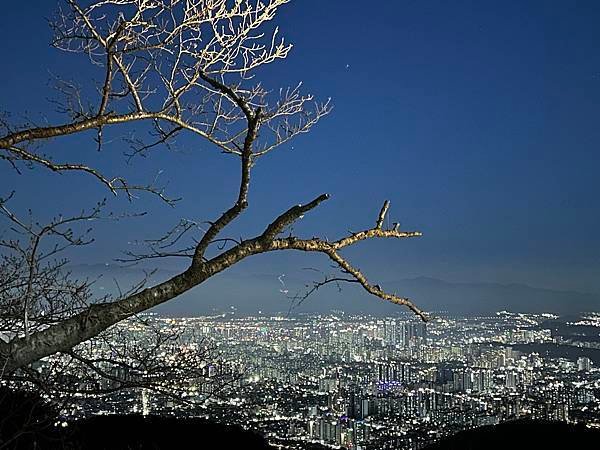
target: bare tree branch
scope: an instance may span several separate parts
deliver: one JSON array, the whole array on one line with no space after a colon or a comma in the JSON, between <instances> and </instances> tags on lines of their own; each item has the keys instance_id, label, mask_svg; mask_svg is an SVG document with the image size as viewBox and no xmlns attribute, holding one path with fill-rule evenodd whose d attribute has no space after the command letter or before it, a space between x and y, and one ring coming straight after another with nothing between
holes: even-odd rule
<instances>
[{"instance_id":1,"label":"bare tree branch","mask_svg":"<svg viewBox=\"0 0 600 450\"><path fill-rule=\"evenodd\" d=\"M116 298L92 298L89 281L73 281L64 261L53 259L62 250L88 242L69 228L80 221L96 219L96 212L54 220L46 227L20 220L0 200L0 210L16 238L1 241L6 254L0 264L0 371L2 377L26 377L32 363L49 357L59 376L67 376L70 367L91 369L97 376L117 383L105 366L106 359L127 370L153 372L164 377L165 365L150 358L152 352L171 341L157 334L157 346L136 349L134 357L113 349L117 358L93 357L82 350L81 343L98 342L122 322L178 296L252 255L276 251L292 250L319 253L328 257L345 275L314 283L313 291L330 282L356 282L375 297L407 307L426 321L429 317L410 300L385 291L369 282L362 272L341 255L344 248L372 238L400 239L422 236L418 231L401 231L397 223L390 229L383 227L390 203L386 200L372 228L348 234L334 241L318 238L280 237L290 226L330 197L324 194L303 205L293 206L273 220L262 233L250 239L236 240L221 234L249 208L251 171L259 159L308 130L332 110L330 102L316 103L311 95L301 93L302 82L274 93L253 80L259 68L286 58L292 46L280 37L278 28L268 28L280 7L289 0L184 0L95 0L84 4L76 0L65 0L67 6L51 23L54 34L53 47L66 52L84 55L98 72L97 95L85 100L77 83L58 79L59 93L66 98L58 106L68 119L58 125L40 126L31 121L16 126L0 115L0 159L19 172L19 164L36 165L59 173L77 171L91 175L114 193L123 190L130 200L140 191L150 191L171 205L172 201L156 183L134 184L121 175L114 176L82 162L59 162L39 152L39 146L77 133L95 132L93 149L102 149L104 130L136 125L136 134L125 138L130 147L129 162L157 147L170 146L182 133L239 159L240 176L231 205L204 229L195 221L183 221L157 240L146 240L147 252L126 251L122 261L132 262L167 257L190 258L187 269L165 281L149 287L149 275L133 287ZM42 251L39 243L51 238L61 243ZM208 247L218 243L214 256L207 256ZM130 387L139 387L144 377L136 377ZM72 392L89 387L74 385ZM83 152L77 161L85 161Z\"/></svg>"}]
</instances>

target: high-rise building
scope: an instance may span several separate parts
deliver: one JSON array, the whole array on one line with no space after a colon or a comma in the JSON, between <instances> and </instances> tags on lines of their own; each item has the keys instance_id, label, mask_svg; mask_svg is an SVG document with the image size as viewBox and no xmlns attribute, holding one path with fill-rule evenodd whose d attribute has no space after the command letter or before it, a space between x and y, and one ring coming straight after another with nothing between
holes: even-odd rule
<instances>
[{"instance_id":1,"label":"high-rise building","mask_svg":"<svg viewBox=\"0 0 600 450\"><path fill-rule=\"evenodd\" d=\"M592 363L589 357L579 357L577 361L578 372L579 371L590 371Z\"/></svg>"},{"instance_id":2,"label":"high-rise building","mask_svg":"<svg viewBox=\"0 0 600 450\"><path fill-rule=\"evenodd\" d=\"M516 388L518 381L518 374L514 371L507 371L506 374L506 387L511 388Z\"/></svg>"}]
</instances>

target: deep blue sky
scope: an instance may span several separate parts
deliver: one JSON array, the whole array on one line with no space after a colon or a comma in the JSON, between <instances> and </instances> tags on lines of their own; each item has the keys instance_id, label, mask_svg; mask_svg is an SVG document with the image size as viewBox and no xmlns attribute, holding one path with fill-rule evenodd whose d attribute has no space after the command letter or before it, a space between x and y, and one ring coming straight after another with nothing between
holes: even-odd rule
<instances>
[{"instance_id":1,"label":"deep blue sky","mask_svg":"<svg viewBox=\"0 0 600 450\"><path fill-rule=\"evenodd\" d=\"M297 229L303 234L332 236L372 224L384 198L392 200L391 219L401 221L404 228L424 231L421 240L367 244L349 254L374 282L423 275L455 281L519 282L542 287L600 292L600 181L600 2L594 1L388 1L368 3L337 0L296 0L283 9L276 23L295 47L287 60L269 68L261 79L274 89L301 81L319 98L333 97L334 111L311 132L262 161L256 167L247 219L234 232L248 237L284 209L327 191L333 198L303 220ZM161 168L172 192L185 198L174 211L148 197L133 205L151 213L147 219L97 226L97 244L75 257L76 262L108 262L133 239L154 237L180 217L208 220L219 214L234 199L238 170L237 162L202 143L182 137L178 153L158 152L127 171L135 177ZM48 47L50 32L45 21L56 7L57 1L5 1L1 5L0 50L4 59L0 73L0 109L39 116L49 113L51 122L59 122L47 101L49 72L77 79L94 74L85 58L61 53ZM16 207L32 207L39 216L76 210L106 194L91 178L79 175L52 175L41 170L18 177L5 165L0 166L2 192L17 188ZM256 258L237 270L275 276L307 265L306 256L290 254ZM83 137L54 143L46 149L62 157L94 154L94 142ZM98 162L109 172L124 164L121 142L114 141ZM124 203L117 201L110 205L116 210Z\"/></svg>"}]
</instances>

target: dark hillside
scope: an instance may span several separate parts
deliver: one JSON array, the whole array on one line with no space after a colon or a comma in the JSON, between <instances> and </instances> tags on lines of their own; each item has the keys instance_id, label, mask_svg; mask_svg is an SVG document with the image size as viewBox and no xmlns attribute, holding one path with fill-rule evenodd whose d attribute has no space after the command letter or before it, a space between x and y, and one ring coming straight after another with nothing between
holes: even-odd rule
<instances>
[{"instance_id":1,"label":"dark hillside","mask_svg":"<svg viewBox=\"0 0 600 450\"><path fill-rule=\"evenodd\" d=\"M521 420L519 421L507 422L494 426L488 426L461 432L427 447L426 450L478 450L482 449L489 450L534 450L593 449L600 448L600 431L589 429L582 425L576 425L559 422L548 422Z\"/></svg>"},{"instance_id":2,"label":"dark hillside","mask_svg":"<svg viewBox=\"0 0 600 450\"><path fill-rule=\"evenodd\" d=\"M179 419L171 417L139 416L98 416L83 420L71 422L65 427L55 425L62 423L56 412L37 395L24 392L14 392L1 387L0 392L0 450L57 449L71 450L80 449L107 450L176 449L180 448L193 449L242 448L250 450L265 450L272 449L261 436L234 426L227 426L199 419Z\"/></svg>"}]
</instances>

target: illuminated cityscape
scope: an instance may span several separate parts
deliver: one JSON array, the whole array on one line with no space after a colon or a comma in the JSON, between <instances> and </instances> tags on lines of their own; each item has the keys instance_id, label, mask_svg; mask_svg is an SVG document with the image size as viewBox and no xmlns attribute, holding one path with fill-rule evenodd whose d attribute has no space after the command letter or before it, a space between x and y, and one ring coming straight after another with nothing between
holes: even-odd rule
<instances>
[{"instance_id":1,"label":"illuminated cityscape","mask_svg":"<svg viewBox=\"0 0 600 450\"><path fill-rule=\"evenodd\" d=\"M197 406L177 402L143 390L123 391L106 398L85 398L67 414L75 415L132 413L201 417L258 431L271 443L286 448L305 448L308 444L351 449L421 448L441 438L462 430L522 418L585 423L590 427L600 426L600 340L600 314L589 314L571 322L550 314L524 314L501 312L485 317L461 317L440 314L427 324L407 315L391 317L351 316L340 312L328 315L270 316L238 317L232 312L215 317L169 318L152 315L148 318L158 326L178 330L190 346L212 344L219 359L206 365L207 380L225 372L235 375L229 388L215 395L218 383L188 385L185 396ZM144 329L127 324L132 339L144 339Z\"/></svg>"},{"instance_id":2,"label":"illuminated cityscape","mask_svg":"<svg viewBox=\"0 0 600 450\"><path fill-rule=\"evenodd\" d=\"M0 86L0 450L242 449L247 450L465 450L600 449L600 121L600 1L479 1L95 0L7 1L0 6L0 51L4 57Z\"/></svg>"}]
</instances>

